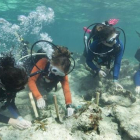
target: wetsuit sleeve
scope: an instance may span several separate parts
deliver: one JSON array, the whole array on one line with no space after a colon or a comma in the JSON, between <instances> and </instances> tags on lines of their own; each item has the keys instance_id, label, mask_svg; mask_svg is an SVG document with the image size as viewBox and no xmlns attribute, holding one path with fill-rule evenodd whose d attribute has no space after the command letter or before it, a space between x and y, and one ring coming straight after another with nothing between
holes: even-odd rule
<instances>
[{"instance_id":1,"label":"wetsuit sleeve","mask_svg":"<svg viewBox=\"0 0 140 140\"><path fill-rule=\"evenodd\" d=\"M72 103L71 94L69 86L68 76L65 76L63 80L64 81L61 81L62 86L64 95L65 97L65 101L66 105L71 104Z\"/></svg>"},{"instance_id":2,"label":"wetsuit sleeve","mask_svg":"<svg viewBox=\"0 0 140 140\"><path fill-rule=\"evenodd\" d=\"M114 68L113 74L113 78L114 80L118 80L119 72L120 72L121 62L123 55L124 46L123 45L121 41L120 44L120 52L115 55Z\"/></svg>"},{"instance_id":3,"label":"wetsuit sleeve","mask_svg":"<svg viewBox=\"0 0 140 140\"><path fill-rule=\"evenodd\" d=\"M8 122L10 118L11 117L7 117L5 116L0 114L0 122L8 124Z\"/></svg>"},{"instance_id":4,"label":"wetsuit sleeve","mask_svg":"<svg viewBox=\"0 0 140 140\"><path fill-rule=\"evenodd\" d=\"M42 96L39 91L37 87L36 82L38 78L40 75L41 74L37 74L37 75L30 77L28 81L28 85L30 90L33 94L36 99L38 99L42 97ZM43 58L39 60L36 65L42 70L44 70L46 65L47 65L47 59L45 58ZM31 74L38 71L38 68L35 66L34 66L31 72Z\"/></svg>"},{"instance_id":5,"label":"wetsuit sleeve","mask_svg":"<svg viewBox=\"0 0 140 140\"><path fill-rule=\"evenodd\" d=\"M10 112L13 116L13 117L17 119L20 115L20 114L15 104L15 100L14 98L8 107L7 107Z\"/></svg>"},{"instance_id":6,"label":"wetsuit sleeve","mask_svg":"<svg viewBox=\"0 0 140 140\"><path fill-rule=\"evenodd\" d=\"M94 61L92 61L95 55L93 52L95 52L95 51L97 47L98 43L99 42L95 41L90 45L90 49L88 49L88 54L87 52L86 61L87 65L93 70L94 70L98 72L100 69L98 68L97 67L93 62Z\"/></svg>"},{"instance_id":7,"label":"wetsuit sleeve","mask_svg":"<svg viewBox=\"0 0 140 140\"><path fill-rule=\"evenodd\" d=\"M139 70L135 73L134 78L134 82L136 86L140 86L140 70Z\"/></svg>"},{"instance_id":8,"label":"wetsuit sleeve","mask_svg":"<svg viewBox=\"0 0 140 140\"><path fill-rule=\"evenodd\" d=\"M13 99L11 103L11 105L16 112L20 115L20 114L15 104L15 99Z\"/></svg>"}]
</instances>

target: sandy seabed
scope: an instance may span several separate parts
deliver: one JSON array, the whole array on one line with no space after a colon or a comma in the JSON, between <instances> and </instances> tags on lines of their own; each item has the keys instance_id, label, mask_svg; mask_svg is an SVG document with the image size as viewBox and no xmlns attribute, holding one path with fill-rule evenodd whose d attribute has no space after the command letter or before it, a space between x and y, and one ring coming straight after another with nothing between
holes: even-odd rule
<instances>
[{"instance_id":1,"label":"sandy seabed","mask_svg":"<svg viewBox=\"0 0 140 140\"><path fill-rule=\"evenodd\" d=\"M82 57L78 54L74 54L76 61L76 66L73 72L69 75L69 79L70 87L72 95L73 106L75 109L75 114L68 118L65 117L66 111L65 106L65 102L63 92L59 83L57 92L52 91L48 94L42 89L41 93L43 93L45 97L47 103L47 107L43 110L39 110L40 120L33 123L31 128L24 130L20 130L16 129L11 126L1 123L0 124L0 136L1 140L140 140L140 104L139 95L136 94L134 90L135 88L133 81L133 76L135 72L138 68L138 65L133 64L127 60L123 60L122 63L119 80L121 85L124 87L124 90L115 91L112 80L112 76L108 76L108 77L104 79L98 77L94 77L92 72L90 69L86 68ZM18 93L16 99L16 103L20 113L26 119L31 121L36 120L28 95L29 91L27 87L26 89ZM59 107L60 119L61 123L58 123L55 118L56 118L56 114L53 99L53 95L56 95ZM100 99L99 106L96 105L96 99L95 101L97 91L100 93ZM9 115L7 111L4 111L5 114Z\"/></svg>"}]
</instances>

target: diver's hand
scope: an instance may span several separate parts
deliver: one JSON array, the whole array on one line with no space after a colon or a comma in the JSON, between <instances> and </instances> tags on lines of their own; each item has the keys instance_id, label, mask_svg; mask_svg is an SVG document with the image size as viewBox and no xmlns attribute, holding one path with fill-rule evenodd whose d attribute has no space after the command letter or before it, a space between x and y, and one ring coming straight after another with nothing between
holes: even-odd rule
<instances>
[{"instance_id":1,"label":"diver's hand","mask_svg":"<svg viewBox=\"0 0 140 140\"><path fill-rule=\"evenodd\" d=\"M43 98L39 98L37 101L37 107L40 109L44 109L46 105L45 100Z\"/></svg>"},{"instance_id":2,"label":"diver's hand","mask_svg":"<svg viewBox=\"0 0 140 140\"><path fill-rule=\"evenodd\" d=\"M20 115L17 119L26 125L27 128L31 127L32 123L31 122L24 119L23 119Z\"/></svg>"},{"instance_id":3,"label":"diver's hand","mask_svg":"<svg viewBox=\"0 0 140 140\"><path fill-rule=\"evenodd\" d=\"M102 70L100 70L99 73L99 77L106 77L106 73Z\"/></svg>"},{"instance_id":4,"label":"diver's hand","mask_svg":"<svg viewBox=\"0 0 140 140\"><path fill-rule=\"evenodd\" d=\"M67 117L69 117L73 115L74 113L74 108L72 108L70 104L66 106L67 110Z\"/></svg>"},{"instance_id":5,"label":"diver's hand","mask_svg":"<svg viewBox=\"0 0 140 140\"><path fill-rule=\"evenodd\" d=\"M26 124L23 122L17 119L10 118L8 122L8 124L12 125L14 127L22 130L28 128Z\"/></svg>"},{"instance_id":6,"label":"diver's hand","mask_svg":"<svg viewBox=\"0 0 140 140\"><path fill-rule=\"evenodd\" d=\"M115 80L113 81L115 86L115 90L123 90L123 87L119 84L118 80Z\"/></svg>"},{"instance_id":7,"label":"diver's hand","mask_svg":"<svg viewBox=\"0 0 140 140\"><path fill-rule=\"evenodd\" d=\"M136 93L140 94L140 86L136 86L135 91Z\"/></svg>"}]
</instances>

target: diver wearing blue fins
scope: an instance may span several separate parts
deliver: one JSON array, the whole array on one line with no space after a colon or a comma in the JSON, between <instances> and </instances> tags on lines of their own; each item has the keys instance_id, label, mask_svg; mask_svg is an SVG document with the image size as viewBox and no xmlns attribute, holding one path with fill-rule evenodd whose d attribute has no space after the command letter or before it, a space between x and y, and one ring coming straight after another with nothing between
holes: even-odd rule
<instances>
[{"instance_id":1,"label":"diver wearing blue fins","mask_svg":"<svg viewBox=\"0 0 140 140\"><path fill-rule=\"evenodd\" d=\"M1 108L0 109L1 111L7 109L8 109L11 114L14 117L8 117L1 114L0 115L0 122L12 125L13 126L16 128L21 129L25 129L30 127L31 126L31 122L26 120L21 117L15 104L15 100L17 92L18 92L23 89L25 88L23 87L27 84L28 80L28 77L25 70L23 68L19 67L15 64L15 60L11 54L12 53L8 54L7 54L0 57L0 101L2 104Z\"/></svg>"},{"instance_id":2,"label":"diver wearing blue fins","mask_svg":"<svg viewBox=\"0 0 140 140\"><path fill-rule=\"evenodd\" d=\"M84 37L85 49L84 54L86 58L86 62L89 67L97 74L101 77L106 77L107 75L107 73L103 70L101 66L105 66L109 72L110 71L113 70L113 80L115 87L116 90L121 89L123 89L122 85L119 84L118 79L121 65L121 61L124 53L125 47L125 42L124 45L123 45L119 38L120 32L116 30L118 29L122 30L124 32L121 28L117 27L116 28L112 25L114 25L118 22L114 19L114 22L106 21L103 23L96 23L91 25L87 28L84 28L85 32ZM93 29L90 32L89 28L94 25ZM87 38L86 34L88 30L89 35L90 34L88 38ZM114 64L112 68L111 69L111 65L114 61ZM125 38L125 34L124 33L124 38Z\"/></svg>"},{"instance_id":3,"label":"diver wearing blue fins","mask_svg":"<svg viewBox=\"0 0 140 140\"><path fill-rule=\"evenodd\" d=\"M136 60L137 59L139 63L139 68L137 72L135 73L134 77L134 81L136 88L135 89L136 93L140 94L140 48L139 48L136 53L135 56Z\"/></svg>"}]
</instances>

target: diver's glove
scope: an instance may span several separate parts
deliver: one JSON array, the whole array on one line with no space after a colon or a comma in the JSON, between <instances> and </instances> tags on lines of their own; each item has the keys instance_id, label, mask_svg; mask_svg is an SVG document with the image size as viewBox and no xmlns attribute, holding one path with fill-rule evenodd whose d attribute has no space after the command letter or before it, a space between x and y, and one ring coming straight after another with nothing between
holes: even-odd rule
<instances>
[{"instance_id":1,"label":"diver's glove","mask_svg":"<svg viewBox=\"0 0 140 140\"><path fill-rule=\"evenodd\" d=\"M135 91L136 93L140 94L140 86L136 86Z\"/></svg>"},{"instance_id":2,"label":"diver's glove","mask_svg":"<svg viewBox=\"0 0 140 140\"><path fill-rule=\"evenodd\" d=\"M100 78L105 77L106 77L106 73L102 70L99 70L98 75L99 73L99 77L102 77Z\"/></svg>"},{"instance_id":3,"label":"diver's glove","mask_svg":"<svg viewBox=\"0 0 140 140\"><path fill-rule=\"evenodd\" d=\"M23 122L17 119L10 118L8 122L8 124L12 125L14 127L22 130L28 128L26 124L26 123Z\"/></svg>"},{"instance_id":4,"label":"diver's glove","mask_svg":"<svg viewBox=\"0 0 140 140\"><path fill-rule=\"evenodd\" d=\"M40 109L44 109L46 105L46 103L44 99L43 98L39 98L37 101L37 107Z\"/></svg>"},{"instance_id":5,"label":"diver's glove","mask_svg":"<svg viewBox=\"0 0 140 140\"><path fill-rule=\"evenodd\" d=\"M115 90L123 90L123 87L119 84L118 80L113 80L115 86Z\"/></svg>"},{"instance_id":6,"label":"diver's glove","mask_svg":"<svg viewBox=\"0 0 140 140\"><path fill-rule=\"evenodd\" d=\"M26 129L27 128L31 127L32 123L29 121L24 119L20 116L16 119L18 120L25 124L26 125Z\"/></svg>"},{"instance_id":7,"label":"diver's glove","mask_svg":"<svg viewBox=\"0 0 140 140\"><path fill-rule=\"evenodd\" d=\"M69 105L66 105L67 111L67 117L69 117L73 115L74 113L74 107L73 109L71 104L67 104Z\"/></svg>"}]
</instances>

